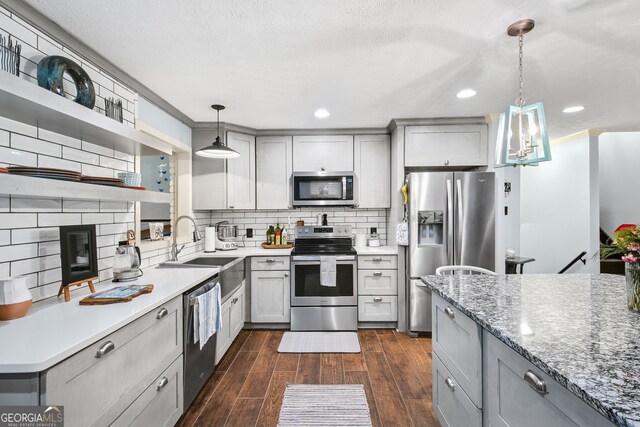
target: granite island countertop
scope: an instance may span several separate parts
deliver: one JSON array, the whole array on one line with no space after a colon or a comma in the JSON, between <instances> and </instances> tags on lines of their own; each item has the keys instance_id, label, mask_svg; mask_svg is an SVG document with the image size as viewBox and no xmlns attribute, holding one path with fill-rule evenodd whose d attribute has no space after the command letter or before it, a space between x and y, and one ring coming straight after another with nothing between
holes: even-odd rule
<instances>
[{"instance_id":1,"label":"granite island countertop","mask_svg":"<svg viewBox=\"0 0 640 427\"><path fill-rule=\"evenodd\" d=\"M607 275L525 275L498 276L426 276L421 279L431 289L506 344L616 424L624 426L640 426L640 314L627 310L625 280L623 276Z\"/></svg>"}]
</instances>

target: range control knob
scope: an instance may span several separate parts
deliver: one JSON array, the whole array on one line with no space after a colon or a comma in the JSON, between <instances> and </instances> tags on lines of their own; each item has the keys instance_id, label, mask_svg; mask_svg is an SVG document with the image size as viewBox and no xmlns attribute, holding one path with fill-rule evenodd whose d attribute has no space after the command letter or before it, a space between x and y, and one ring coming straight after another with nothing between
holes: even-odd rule
<instances>
[{"instance_id":1,"label":"range control knob","mask_svg":"<svg viewBox=\"0 0 640 427\"><path fill-rule=\"evenodd\" d=\"M309 228L307 227L305 227L304 230L305 233L308 233L309 232Z\"/></svg>"}]
</instances>

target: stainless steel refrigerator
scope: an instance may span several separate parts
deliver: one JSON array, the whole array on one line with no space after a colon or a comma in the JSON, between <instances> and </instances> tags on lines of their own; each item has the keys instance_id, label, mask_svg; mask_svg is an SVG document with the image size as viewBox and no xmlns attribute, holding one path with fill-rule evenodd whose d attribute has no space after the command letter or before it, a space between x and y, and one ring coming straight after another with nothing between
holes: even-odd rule
<instances>
[{"instance_id":1,"label":"stainless steel refrigerator","mask_svg":"<svg viewBox=\"0 0 640 427\"><path fill-rule=\"evenodd\" d=\"M437 267L447 265L470 265L495 270L495 175L490 172L425 172L409 174L409 248L408 255L409 299L409 331L414 332L431 332L432 327L431 312L431 291L418 279L422 276L434 274Z\"/></svg>"}]
</instances>

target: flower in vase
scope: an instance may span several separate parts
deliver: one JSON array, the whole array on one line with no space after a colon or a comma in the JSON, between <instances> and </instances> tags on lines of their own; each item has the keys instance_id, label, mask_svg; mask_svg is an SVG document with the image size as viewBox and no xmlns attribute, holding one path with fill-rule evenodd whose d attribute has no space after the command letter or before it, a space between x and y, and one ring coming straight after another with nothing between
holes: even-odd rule
<instances>
[{"instance_id":1,"label":"flower in vase","mask_svg":"<svg viewBox=\"0 0 640 427\"><path fill-rule=\"evenodd\" d=\"M636 264L640 259L640 227L632 224L623 224L618 227L614 233L613 240L609 246L601 249L601 254L603 259L611 257L616 257L630 264Z\"/></svg>"},{"instance_id":2,"label":"flower in vase","mask_svg":"<svg viewBox=\"0 0 640 427\"><path fill-rule=\"evenodd\" d=\"M638 227L637 226L636 224L623 224L619 226L614 232L615 233L621 230L630 228L634 229Z\"/></svg>"},{"instance_id":3,"label":"flower in vase","mask_svg":"<svg viewBox=\"0 0 640 427\"><path fill-rule=\"evenodd\" d=\"M636 243L629 243L631 244L627 245L627 250L630 251L640 251L640 244Z\"/></svg>"},{"instance_id":4,"label":"flower in vase","mask_svg":"<svg viewBox=\"0 0 640 427\"><path fill-rule=\"evenodd\" d=\"M626 255L628 256L622 256L621 258L623 262L634 264L638 261L638 257L635 257L631 254Z\"/></svg>"}]
</instances>

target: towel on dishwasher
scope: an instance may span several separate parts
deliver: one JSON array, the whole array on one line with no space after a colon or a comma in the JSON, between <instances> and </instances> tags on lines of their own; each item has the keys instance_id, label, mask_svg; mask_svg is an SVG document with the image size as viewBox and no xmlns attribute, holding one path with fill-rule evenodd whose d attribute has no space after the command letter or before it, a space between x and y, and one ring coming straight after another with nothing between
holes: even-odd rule
<instances>
[{"instance_id":1,"label":"towel on dishwasher","mask_svg":"<svg viewBox=\"0 0 640 427\"><path fill-rule=\"evenodd\" d=\"M334 256L320 256L320 285L327 287L336 287L336 270L337 258Z\"/></svg>"},{"instance_id":2,"label":"towel on dishwasher","mask_svg":"<svg viewBox=\"0 0 640 427\"><path fill-rule=\"evenodd\" d=\"M210 337L220 331L221 323L221 304L220 285L218 283L208 291L196 297L196 302L194 308L193 320L194 340L194 344L199 342L201 351L204 346Z\"/></svg>"}]
</instances>

